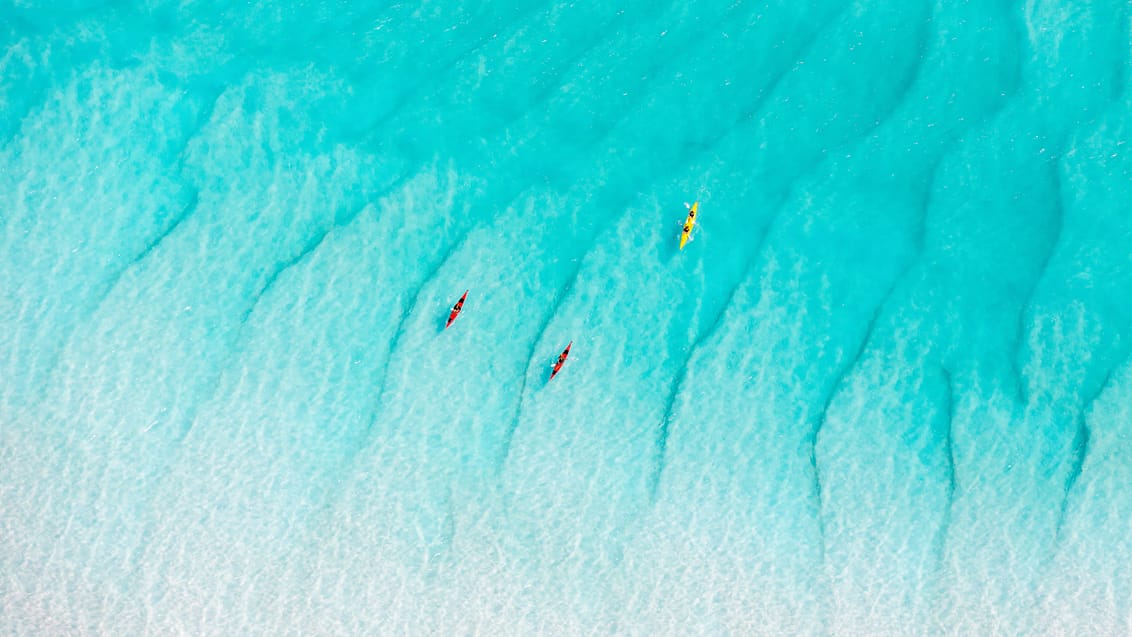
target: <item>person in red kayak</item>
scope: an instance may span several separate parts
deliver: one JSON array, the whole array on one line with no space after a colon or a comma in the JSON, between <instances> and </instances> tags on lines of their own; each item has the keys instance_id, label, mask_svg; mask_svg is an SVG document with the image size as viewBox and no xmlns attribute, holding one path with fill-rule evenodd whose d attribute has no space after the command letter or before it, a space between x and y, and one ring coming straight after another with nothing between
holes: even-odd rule
<instances>
[{"instance_id":1,"label":"person in red kayak","mask_svg":"<svg viewBox=\"0 0 1132 637\"><path fill-rule=\"evenodd\" d=\"M555 376L561 369L569 354L572 344L572 340L559 356L556 363L553 367L550 379L553 379Z\"/></svg>"},{"instance_id":2,"label":"person in red kayak","mask_svg":"<svg viewBox=\"0 0 1132 637\"><path fill-rule=\"evenodd\" d=\"M464 303L468 294L467 289L457 302L456 302L451 311L445 327L446 330L455 320L461 311Z\"/></svg>"}]
</instances>

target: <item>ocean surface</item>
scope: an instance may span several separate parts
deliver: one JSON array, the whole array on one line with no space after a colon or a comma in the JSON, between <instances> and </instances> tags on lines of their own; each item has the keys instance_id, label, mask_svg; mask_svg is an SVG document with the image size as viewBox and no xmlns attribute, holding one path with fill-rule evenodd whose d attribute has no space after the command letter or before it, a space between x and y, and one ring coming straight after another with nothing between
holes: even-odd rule
<instances>
[{"instance_id":1,"label":"ocean surface","mask_svg":"<svg viewBox=\"0 0 1132 637\"><path fill-rule=\"evenodd\" d=\"M3 0L0 4L0 635L1132 635L1132 6L1123 0L475 2ZM677 250L686 202L701 207L692 242ZM571 358L551 383L550 364L572 340ZM468 289L463 314L445 331L449 308Z\"/></svg>"}]
</instances>

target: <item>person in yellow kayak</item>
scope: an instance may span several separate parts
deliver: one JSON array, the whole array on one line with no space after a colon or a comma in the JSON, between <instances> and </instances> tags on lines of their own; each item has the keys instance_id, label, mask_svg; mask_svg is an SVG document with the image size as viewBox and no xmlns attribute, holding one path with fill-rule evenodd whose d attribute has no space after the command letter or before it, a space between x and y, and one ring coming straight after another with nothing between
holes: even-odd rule
<instances>
[{"instance_id":1,"label":"person in yellow kayak","mask_svg":"<svg viewBox=\"0 0 1132 637\"><path fill-rule=\"evenodd\" d=\"M690 206L688 215L682 229L679 247L681 251L690 238L690 235L695 225L698 207L698 202L695 202Z\"/></svg>"}]
</instances>

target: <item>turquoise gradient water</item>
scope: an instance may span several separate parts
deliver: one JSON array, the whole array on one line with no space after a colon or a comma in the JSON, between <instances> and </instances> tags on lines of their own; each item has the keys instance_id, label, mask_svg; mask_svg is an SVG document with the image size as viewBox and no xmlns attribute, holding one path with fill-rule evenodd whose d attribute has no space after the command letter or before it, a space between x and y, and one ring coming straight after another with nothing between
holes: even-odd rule
<instances>
[{"instance_id":1,"label":"turquoise gradient water","mask_svg":"<svg viewBox=\"0 0 1132 637\"><path fill-rule=\"evenodd\" d=\"M1057 0L887 3L816 0L716 3L359 3L93 2L0 2L0 633L24 635L318 634L1111 635L1132 632L1132 211L1132 95L1128 88L1132 30L1128 3ZM695 240L676 250L684 202L701 201ZM468 288L468 303L452 329L442 330L450 306ZM548 366L571 339L572 356L552 384Z\"/></svg>"}]
</instances>

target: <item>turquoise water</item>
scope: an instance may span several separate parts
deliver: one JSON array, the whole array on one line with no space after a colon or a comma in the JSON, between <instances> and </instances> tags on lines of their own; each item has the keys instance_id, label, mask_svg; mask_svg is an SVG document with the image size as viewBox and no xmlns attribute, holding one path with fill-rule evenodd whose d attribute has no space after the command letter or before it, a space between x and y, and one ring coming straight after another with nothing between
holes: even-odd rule
<instances>
[{"instance_id":1,"label":"turquoise water","mask_svg":"<svg viewBox=\"0 0 1132 637\"><path fill-rule=\"evenodd\" d=\"M7 634L555 634L1112 635L1132 632L1132 211L1132 94L1128 89L1132 9L1122 1L842 2L497 4L466 2L138 3L18 0L0 3L0 632ZM693 243L676 250L685 202L701 201ZM442 330L450 306L468 288L468 303L452 329ZM572 356L552 384L548 366L571 339Z\"/></svg>"}]
</instances>

